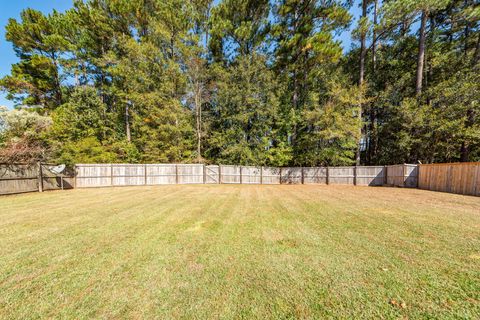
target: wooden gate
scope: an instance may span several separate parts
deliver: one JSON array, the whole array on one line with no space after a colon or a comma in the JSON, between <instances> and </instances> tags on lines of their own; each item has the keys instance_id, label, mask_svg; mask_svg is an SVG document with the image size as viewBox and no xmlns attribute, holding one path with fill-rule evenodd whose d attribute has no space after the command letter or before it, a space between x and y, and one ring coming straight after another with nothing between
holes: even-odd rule
<instances>
[{"instance_id":1,"label":"wooden gate","mask_svg":"<svg viewBox=\"0 0 480 320\"><path fill-rule=\"evenodd\" d=\"M209 166L205 166L205 183L208 184L216 184L220 183L220 170L218 165L207 165Z\"/></svg>"}]
</instances>

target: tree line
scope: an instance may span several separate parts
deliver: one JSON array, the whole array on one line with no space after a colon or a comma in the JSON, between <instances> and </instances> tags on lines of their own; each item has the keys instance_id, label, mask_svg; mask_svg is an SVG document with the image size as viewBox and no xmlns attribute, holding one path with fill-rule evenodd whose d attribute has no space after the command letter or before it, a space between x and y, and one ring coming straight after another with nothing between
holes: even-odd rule
<instances>
[{"instance_id":1,"label":"tree line","mask_svg":"<svg viewBox=\"0 0 480 320\"><path fill-rule=\"evenodd\" d=\"M11 42L19 61L11 66L11 73L0 80L0 87L17 106L14 110L0 109L0 162L19 162L45 160L70 164L94 162L197 162L251 165L300 166L470 161L480 161L480 5L474 0L366 0L357 1L288 0L74 0L70 10L45 14L32 9L24 9L19 20L10 19L5 31L6 39ZM352 47L343 51L338 35L351 29ZM360 16L352 17L352 6L359 6Z\"/></svg>"}]
</instances>

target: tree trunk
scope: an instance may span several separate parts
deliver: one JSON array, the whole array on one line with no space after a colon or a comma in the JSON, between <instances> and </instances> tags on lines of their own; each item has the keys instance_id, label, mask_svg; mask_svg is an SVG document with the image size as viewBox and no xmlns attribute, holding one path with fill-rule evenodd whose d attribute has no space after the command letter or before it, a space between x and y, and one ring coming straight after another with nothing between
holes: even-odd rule
<instances>
[{"instance_id":1,"label":"tree trunk","mask_svg":"<svg viewBox=\"0 0 480 320\"><path fill-rule=\"evenodd\" d=\"M416 83L416 92L417 96L421 95L422 91L423 76L424 68L425 49L426 31L426 27L428 16L428 11L424 10L422 12L420 29L419 30L419 47L417 60Z\"/></svg>"},{"instance_id":2,"label":"tree trunk","mask_svg":"<svg viewBox=\"0 0 480 320\"><path fill-rule=\"evenodd\" d=\"M362 30L360 40L361 44L360 55L360 63L359 86L363 85L364 79L365 67L366 47L366 35ZM367 12L367 0L363 0L362 3L362 19L366 18Z\"/></svg>"},{"instance_id":3,"label":"tree trunk","mask_svg":"<svg viewBox=\"0 0 480 320\"><path fill-rule=\"evenodd\" d=\"M475 50L472 61L472 67L476 67L476 66L480 60L480 32L478 37Z\"/></svg>"},{"instance_id":4,"label":"tree trunk","mask_svg":"<svg viewBox=\"0 0 480 320\"><path fill-rule=\"evenodd\" d=\"M373 19L373 23L374 27L373 26L372 45L372 66L373 76L375 75L376 67L376 44L377 40L376 38L377 36L376 31L376 27L378 23L377 18L377 12L378 0L375 0L374 3Z\"/></svg>"},{"instance_id":5,"label":"tree trunk","mask_svg":"<svg viewBox=\"0 0 480 320\"><path fill-rule=\"evenodd\" d=\"M460 153L461 152L460 158L460 162L468 162L469 160L469 152L468 147L465 142L462 142L461 147Z\"/></svg>"},{"instance_id":6,"label":"tree trunk","mask_svg":"<svg viewBox=\"0 0 480 320\"><path fill-rule=\"evenodd\" d=\"M299 64L299 58L298 47L293 53L292 61L294 65L293 74L293 93L292 102L295 113L297 113L299 107L298 103L299 97L299 84L298 77L297 68ZM297 121L295 120L292 130L293 132L290 138L290 143L293 147L295 144L297 136ZM298 8L296 8L294 14L293 35L295 35L297 31L298 27L299 19L299 15Z\"/></svg>"},{"instance_id":7,"label":"tree trunk","mask_svg":"<svg viewBox=\"0 0 480 320\"><path fill-rule=\"evenodd\" d=\"M294 80L293 87L293 108L296 114L298 110L298 86L297 73L295 70L293 73L293 82ZM290 143L290 144L294 146L297 135L297 122L296 119L293 125L293 131L291 136Z\"/></svg>"},{"instance_id":8,"label":"tree trunk","mask_svg":"<svg viewBox=\"0 0 480 320\"><path fill-rule=\"evenodd\" d=\"M366 45L366 34L361 30L361 36L360 40L361 44L360 55L360 63L359 86L362 87L364 83L365 71L365 64L366 50L367 52ZM357 166L361 164L361 147L363 126L360 124L360 135L357 148L356 155L356 164ZM362 19L366 18L367 14L367 0L362 0ZM363 105L361 103L358 117L361 124L362 121ZM359 27L362 28L362 26Z\"/></svg>"},{"instance_id":9,"label":"tree trunk","mask_svg":"<svg viewBox=\"0 0 480 320\"><path fill-rule=\"evenodd\" d=\"M130 143L131 141L131 134L129 118L129 107L128 102L125 107L125 125L127 141Z\"/></svg>"},{"instance_id":10,"label":"tree trunk","mask_svg":"<svg viewBox=\"0 0 480 320\"><path fill-rule=\"evenodd\" d=\"M430 64L428 58L427 53L425 53L424 58L424 65L425 63L424 72L424 87L428 89L430 81L433 79L433 67L430 58ZM435 21L435 17L431 15L430 20L430 30L429 32L430 34L428 42L427 41L429 47L433 47L433 45L435 42L435 30L436 26ZM427 104L430 105L431 103L431 97L427 95L426 100Z\"/></svg>"},{"instance_id":11,"label":"tree trunk","mask_svg":"<svg viewBox=\"0 0 480 320\"><path fill-rule=\"evenodd\" d=\"M470 149L470 145L468 141L463 141L461 147L460 153L461 153L460 157L460 161L463 162L469 162L470 160L470 155L471 151ZM466 115L467 117L465 125L466 128L470 128L474 125L475 121L475 115L474 110L470 109L469 108Z\"/></svg>"},{"instance_id":12,"label":"tree trunk","mask_svg":"<svg viewBox=\"0 0 480 320\"><path fill-rule=\"evenodd\" d=\"M360 166L361 162L361 141L362 139L361 134L360 137L357 148L356 153L355 164L356 166ZM360 133L362 132L362 126L360 126Z\"/></svg>"},{"instance_id":13,"label":"tree trunk","mask_svg":"<svg viewBox=\"0 0 480 320\"><path fill-rule=\"evenodd\" d=\"M465 24L464 33L464 53L466 59L468 56L469 41L470 29L470 24L468 20L467 20ZM471 4L472 5L469 0L464 0L464 6L468 8Z\"/></svg>"},{"instance_id":14,"label":"tree trunk","mask_svg":"<svg viewBox=\"0 0 480 320\"><path fill-rule=\"evenodd\" d=\"M195 91L195 100L196 120L196 124L197 144L197 160L200 162L202 158L201 153L201 101L201 91L197 83L197 88Z\"/></svg>"},{"instance_id":15,"label":"tree trunk","mask_svg":"<svg viewBox=\"0 0 480 320\"><path fill-rule=\"evenodd\" d=\"M367 162L371 166L375 157L376 151L377 146L376 145L377 140L376 135L376 112L375 107L373 102L370 107L369 114L370 121L369 122L369 126L368 153L368 157ZM374 0L373 5L373 23L372 46L372 79L376 80L375 79L376 75L376 51L377 39L376 28L378 23L377 8L378 4L378 0Z\"/></svg>"}]
</instances>

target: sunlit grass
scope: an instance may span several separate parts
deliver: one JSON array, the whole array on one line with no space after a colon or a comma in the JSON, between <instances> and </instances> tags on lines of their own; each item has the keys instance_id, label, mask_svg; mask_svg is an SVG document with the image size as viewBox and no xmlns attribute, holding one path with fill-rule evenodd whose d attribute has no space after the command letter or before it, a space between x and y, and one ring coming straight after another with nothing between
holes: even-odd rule
<instances>
[{"instance_id":1,"label":"sunlit grass","mask_svg":"<svg viewBox=\"0 0 480 320\"><path fill-rule=\"evenodd\" d=\"M480 198L406 189L327 186L174 186L91 189L0 197L0 318L233 318L403 318L477 318L480 314Z\"/></svg>"}]
</instances>

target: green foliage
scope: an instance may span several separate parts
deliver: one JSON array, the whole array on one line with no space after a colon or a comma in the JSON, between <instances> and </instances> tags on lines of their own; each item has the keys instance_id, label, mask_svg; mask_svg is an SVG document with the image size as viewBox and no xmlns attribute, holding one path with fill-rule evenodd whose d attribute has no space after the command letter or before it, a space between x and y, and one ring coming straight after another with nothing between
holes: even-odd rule
<instances>
[{"instance_id":1,"label":"green foliage","mask_svg":"<svg viewBox=\"0 0 480 320\"><path fill-rule=\"evenodd\" d=\"M167 0L75 0L70 11L45 14L32 9L23 10L18 20L10 19L6 28L6 37L12 44L19 61L12 65L10 74L0 79L0 87L17 105L18 110L0 112L0 143L7 154L14 155L18 147L27 150L22 159L30 157L67 162L213 162L262 165L338 165L354 163L361 146L361 164L381 164L405 162L464 161L480 160L480 78L480 10L473 0L342 1L298 0L257 1ZM367 15L359 18L351 36L354 41L365 39L364 82L359 88L360 50L354 46L346 54L335 37L353 23L349 8L362 4L366 6ZM418 72L421 60L420 39L424 40L425 51L423 72ZM418 28L421 16L425 26L422 38Z\"/></svg>"},{"instance_id":2,"label":"green foliage","mask_svg":"<svg viewBox=\"0 0 480 320\"><path fill-rule=\"evenodd\" d=\"M298 139L298 144L296 152L299 156L296 160L299 164L303 164L311 166L326 165L336 166L341 165L352 165L354 162L355 152L360 138L359 133L361 125L358 115L362 103L364 103L364 92L359 88L355 86L347 87L337 81L328 82L325 94L322 96L315 95L312 99L316 101L313 108L303 111L304 129Z\"/></svg>"},{"instance_id":3,"label":"green foliage","mask_svg":"<svg viewBox=\"0 0 480 320\"><path fill-rule=\"evenodd\" d=\"M212 104L210 112L213 117L211 125L211 132L208 138L208 154L216 157L220 163L259 165L285 163L290 150L277 135L275 125L279 120L278 113L279 109L278 90L278 85L275 80L273 72L268 69L264 56L256 54L239 57L229 69L217 64L213 70L216 80L216 93L212 98Z\"/></svg>"},{"instance_id":4,"label":"green foliage","mask_svg":"<svg viewBox=\"0 0 480 320\"><path fill-rule=\"evenodd\" d=\"M86 86L84 87L77 87L71 95L69 102L62 105L55 110L52 114L54 122L52 130L52 139L64 141L75 141L89 137L94 137L100 140L106 140L107 136L112 132L107 132L109 125L108 119L106 119L107 107L100 99L95 88Z\"/></svg>"},{"instance_id":5,"label":"green foliage","mask_svg":"<svg viewBox=\"0 0 480 320\"><path fill-rule=\"evenodd\" d=\"M26 9L21 14L21 23L11 18L6 28L6 39L11 42L20 61L12 66L12 74L0 80L0 86L8 91L8 97L24 104L33 105L39 105L47 109L52 109L62 103L63 99L62 77L60 73L60 58L68 49L70 44L61 34L64 16L56 11L45 17L41 12L31 9Z\"/></svg>"},{"instance_id":6,"label":"green foliage","mask_svg":"<svg viewBox=\"0 0 480 320\"><path fill-rule=\"evenodd\" d=\"M209 43L209 47L216 61L221 61L239 55L250 55L263 44L269 27L268 23L269 5L269 0L224 0L212 9L212 13L210 18L211 32L211 38Z\"/></svg>"},{"instance_id":7,"label":"green foliage","mask_svg":"<svg viewBox=\"0 0 480 320\"><path fill-rule=\"evenodd\" d=\"M62 144L61 149L57 156L58 162L67 164L68 165L73 165L77 163L107 163L116 162L117 157L115 153L109 151L94 137L89 137L76 141L70 141Z\"/></svg>"}]
</instances>

